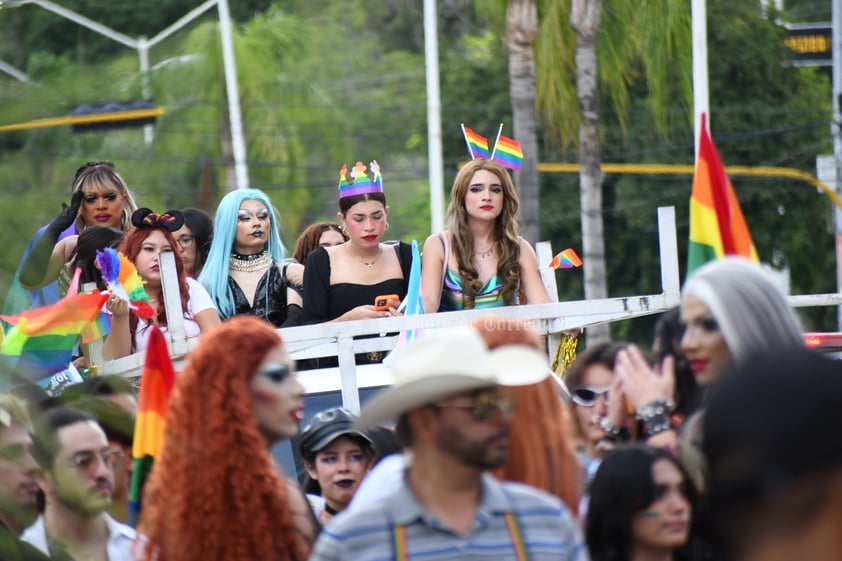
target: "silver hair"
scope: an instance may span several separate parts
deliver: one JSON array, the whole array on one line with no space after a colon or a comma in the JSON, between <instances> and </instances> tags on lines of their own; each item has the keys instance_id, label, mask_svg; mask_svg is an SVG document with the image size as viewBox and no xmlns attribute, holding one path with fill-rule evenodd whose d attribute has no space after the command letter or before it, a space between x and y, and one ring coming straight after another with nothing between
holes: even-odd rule
<instances>
[{"instance_id":1,"label":"silver hair","mask_svg":"<svg viewBox=\"0 0 842 561\"><path fill-rule=\"evenodd\" d=\"M682 288L682 304L689 294L702 301L710 310L719 325L720 330L735 363L740 364L753 355L773 350L800 347L804 345L801 323L787 301L784 293L761 267L742 257L728 256L704 265L692 274Z\"/></svg>"}]
</instances>

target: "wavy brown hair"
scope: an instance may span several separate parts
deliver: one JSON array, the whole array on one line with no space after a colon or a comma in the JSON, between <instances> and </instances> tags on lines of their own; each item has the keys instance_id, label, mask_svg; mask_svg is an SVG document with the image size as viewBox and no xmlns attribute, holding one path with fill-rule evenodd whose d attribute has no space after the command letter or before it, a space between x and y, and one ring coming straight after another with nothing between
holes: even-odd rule
<instances>
[{"instance_id":1,"label":"wavy brown hair","mask_svg":"<svg viewBox=\"0 0 842 561\"><path fill-rule=\"evenodd\" d=\"M119 247L119 251L123 253L128 259L134 263L142 248L144 241L150 236L153 231L160 231L164 236L174 252L182 310L184 314L189 314L189 303L190 295L183 264L177 243L168 229L162 226L146 227L133 227L126 235ZM167 325L166 311L162 297L156 308L158 325L163 326ZM135 335L138 320L135 314L130 314L131 351L135 352L136 348Z\"/></svg>"},{"instance_id":2,"label":"wavy brown hair","mask_svg":"<svg viewBox=\"0 0 842 561\"><path fill-rule=\"evenodd\" d=\"M266 322L252 316L236 316L203 335L199 344L191 353L178 379L169 404L163 446L145 488L140 531L148 540L143 547L141 559L145 561L270 560L305 561L309 550L308 540L297 528L288 502L286 482L277 471L252 411L249 384L266 355L283 342L276 330Z\"/></svg>"},{"instance_id":3,"label":"wavy brown hair","mask_svg":"<svg viewBox=\"0 0 842 561\"><path fill-rule=\"evenodd\" d=\"M485 170L497 176L503 189L503 208L495 223L494 236L498 258L497 273L504 284L501 291L503 300L508 305L515 303L520 279L519 258L520 254L518 228L518 217L519 199L508 171L498 164L489 160L478 159L470 161L460 169L454 181L451 192L451 199L447 213L447 226L452 235L452 245L463 287L463 301L465 309L471 309L474 305L475 293L483 287L473 263L473 236L468 224L468 216L465 204L466 195L472 179L476 171Z\"/></svg>"},{"instance_id":4,"label":"wavy brown hair","mask_svg":"<svg viewBox=\"0 0 842 561\"><path fill-rule=\"evenodd\" d=\"M583 478L570 438L569 421L556 381L549 377L539 383L511 388L515 396L516 410L509 424L510 444L505 465L493 471L495 475L502 479L521 482L549 492L563 501L572 512L577 513ZM508 344L525 344L541 350L541 339L533 327L524 321L498 317L487 317L473 323L491 349Z\"/></svg>"},{"instance_id":5,"label":"wavy brown hair","mask_svg":"<svg viewBox=\"0 0 842 561\"><path fill-rule=\"evenodd\" d=\"M293 258L301 264L306 264L307 258L311 252L318 248L321 236L327 231L334 231L340 234L346 242L349 237L345 235L340 226L333 222L323 221L325 222L317 222L312 224L305 229L298 238L296 242L293 254Z\"/></svg>"}]
</instances>

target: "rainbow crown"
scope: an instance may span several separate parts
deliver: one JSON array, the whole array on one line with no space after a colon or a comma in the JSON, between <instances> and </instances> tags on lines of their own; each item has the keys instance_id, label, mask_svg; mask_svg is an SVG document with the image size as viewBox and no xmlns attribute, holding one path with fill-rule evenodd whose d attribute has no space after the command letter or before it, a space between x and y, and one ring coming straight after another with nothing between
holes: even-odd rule
<instances>
[{"instance_id":1,"label":"rainbow crown","mask_svg":"<svg viewBox=\"0 0 842 561\"><path fill-rule=\"evenodd\" d=\"M379 165L376 160L370 161L369 168L373 177L366 172L366 167L361 161L357 161L350 173L350 181L347 176L347 167L344 163L340 171L339 192L339 199L363 194L374 193L383 193L383 183Z\"/></svg>"}]
</instances>

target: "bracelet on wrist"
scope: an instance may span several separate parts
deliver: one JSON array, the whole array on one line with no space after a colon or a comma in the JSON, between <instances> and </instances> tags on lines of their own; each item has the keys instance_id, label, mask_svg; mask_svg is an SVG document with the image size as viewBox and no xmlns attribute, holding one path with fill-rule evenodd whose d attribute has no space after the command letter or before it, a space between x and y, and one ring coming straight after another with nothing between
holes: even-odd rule
<instances>
[{"instance_id":1,"label":"bracelet on wrist","mask_svg":"<svg viewBox=\"0 0 842 561\"><path fill-rule=\"evenodd\" d=\"M642 422L643 426L643 432L646 437L647 438L651 437L674 428L670 418L666 415L652 417L647 421Z\"/></svg>"},{"instance_id":2,"label":"bracelet on wrist","mask_svg":"<svg viewBox=\"0 0 842 561\"><path fill-rule=\"evenodd\" d=\"M669 415L671 409L674 405L673 400L654 400L644 405L636 410L635 414L635 418L645 423L650 418L655 417Z\"/></svg>"}]
</instances>

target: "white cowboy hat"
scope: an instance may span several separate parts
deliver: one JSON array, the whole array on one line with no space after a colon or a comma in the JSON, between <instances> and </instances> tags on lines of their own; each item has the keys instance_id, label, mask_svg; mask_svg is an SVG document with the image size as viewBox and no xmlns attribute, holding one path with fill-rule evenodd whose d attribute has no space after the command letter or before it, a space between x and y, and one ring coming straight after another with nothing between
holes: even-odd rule
<instances>
[{"instance_id":1,"label":"white cowboy hat","mask_svg":"<svg viewBox=\"0 0 842 561\"><path fill-rule=\"evenodd\" d=\"M375 395L364 405L356 425L360 428L369 428L386 421L393 420L411 410L434 402L456 393L500 385L513 386L534 384L545 379L550 373L547 358L534 348L520 344L504 345L490 351L478 331L468 327L460 327L429 334L393 352L388 363L394 375L394 384Z\"/></svg>"}]
</instances>

